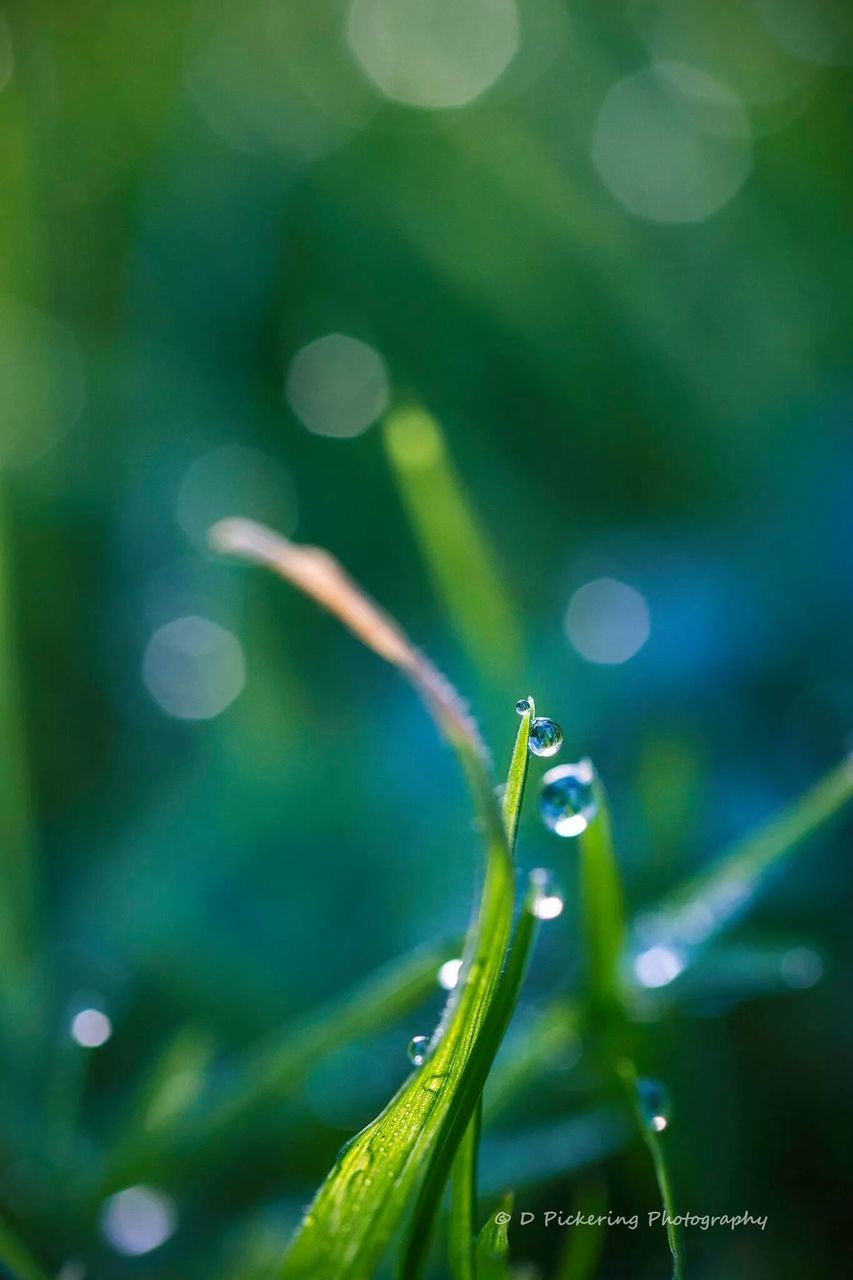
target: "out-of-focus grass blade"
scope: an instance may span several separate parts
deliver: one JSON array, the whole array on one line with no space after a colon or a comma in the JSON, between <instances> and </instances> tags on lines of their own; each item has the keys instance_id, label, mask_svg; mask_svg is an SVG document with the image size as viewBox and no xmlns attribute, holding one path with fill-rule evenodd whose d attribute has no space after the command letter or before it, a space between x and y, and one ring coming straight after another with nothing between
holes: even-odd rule
<instances>
[{"instance_id":1,"label":"out-of-focus grass blade","mask_svg":"<svg viewBox=\"0 0 853 1280\"><path fill-rule=\"evenodd\" d=\"M32 1027L34 1002L32 998L32 961L35 949L35 889L34 846L24 734L22 724L13 619L11 574L8 562L5 509L0 489L0 875L3 881L0 896L0 991L5 1018L11 1014L15 1023L17 1040L22 1029Z\"/></svg>"},{"instance_id":2,"label":"out-of-focus grass blade","mask_svg":"<svg viewBox=\"0 0 853 1280\"><path fill-rule=\"evenodd\" d=\"M477 1166L482 1110L481 1099L476 1106L474 1116L468 1124L453 1161L451 1177L450 1206L448 1220L448 1265L451 1280L475 1280L473 1249L477 1199Z\"/></svg>"},{"instance_id":3,"label":"out-of-focus grass blade","mask_svg":"<svg viewBox=\"0 0 853 1280\"><path fill-rule=\"evenodd\" d=\"M819 981L823 972L823 962L819 952L810 946L790 942L786 945L745 941L727 945L718 943L699 955L696 961L671 981L660 987L648 989L640 985L626 992L629 1005L642 1019L663 1015L674 1009L689 1013L719 1013L748 1000L809 989Z\"/></svg>"},{"instance_id":4,"label":"out-of-focus grass blade","mask_svg":"<svg viewBox=\"0 0 853 1280\"><path fill-rule=\"evenodd\" d=\"M521 644L515 614L486 538L477 521L448 454L445 439L437 422L421 408L411 407L394 409L383 423L386 452L434 584L478 670L494 677L496 682L509 687L519 672Z\"/></svg>"},{"instance_id":5,"label":"out-of-focus grass blade","mask_svg":"<svg viewBox=\"0 0 853 1280\"><path fill-rule=\"evenodd\" d=\"M478 1235L475 1248L475 1270L476 1280L509 1280L509 1255L508 1224L511 1218L514 1200L514 1194L508 1191L503 1197L496 1211L489 1217Z\"/></svg>"},{"instance_id":6,"label":"out-of-focus grass blade","mask_svg":"<svg viewBox=\"0 0 853 1280\"><path fill-rule=\"evenodd\" d=\"M578 1055L580 1046L578 1032L581 1025L581 1014L579 1009L564 998L558 998L547 1006L534 1012L524 1024L523 1034L514 1037L512 1045L507 1044L506 1049L490 1074L485 1095L486 1115L499 1113L539 1074Z\"/></svg>"},{"instance_id":7,"label":"out-of-focus grass blade","mask_svg":"<svg viewBox=\"0 0 853 1280\"><path fill-rule=\"evenodd\" d=\"M351 1039L367 1037L384 1029L434 993L437 988L437 973L441 963L457 953L458 943L421 947L392 961L367 977L341 999L330 1002L248 1051L239 1062L235 1080L228 1092L199 1123L205 1132L221 1134L254 1109L294 1095L305 1076L318 1060Z\"/></svg>"},{"instance_id":8,"label":"out-of-focus grass blade","mask_svg":"<svg viewBox=\"0 0 853 1280\"><path fill-rule=\"evenodd\" d=\"M586 937L589 991L594 1002L600 1004L612 1003L618 993L619 967L624 939L623 900L620 874L614 851L609 807L605 790L597 776L594 783L597 806L597 814L579 837L580 851L580 875L583 921Z\"/></svg>"},{"instance_id":9,"label":"out-of-focus grass blade","mask_svg":"<svg viewBox=\"0 0 853 1280\"><path fill-rule=\"evenodd\" d=\"M317 1062L344 1043L379 1033L437 991L437 970L445 960L458 953L459 943L421 947L380 967L341 998L326 1003L245 1052L229 1064L226 1084L211 1086L204 1043L197 1043L198 1032L181 1032L142 1085L124 1129L124 1140L110 1155L106 1174L99 1181L99 1197L120 1186L156 1176L161 1182L167 1170L189 1163L195 1186L207 1183L231 1159L235 1135L259 1132L246 1125L247 1120L266 1117L297 1097L305 1077ZM203 1162L195 1157L203 1150Z\"/></svg>"},{"instance_id":10,"label":"out-of-focus grass blade","mask_svg":"<svg viewBox=\"0 0 853 1280\"><path fill-rule=\"evenodd\" d=\"M604 1245L606 1230L605 1223L589 1222L582 1226L576 1225L570 1230L558 1271L557 1280L592 1280L597 1271ZM590 1171L581 1178L575 1204L575 1212L594 1219L607 1214L608 1201L607 1186L603 1177L598 1171Z\"/></svg>"},{"instance_id":11,"label":"out-of-focus grass blade","mask_svg":"<svg viewBox=\"0 0 853 1280\"><path fill-rule=\"evenodd\" d=\"M484 1194L498 1194L510 1183L518 1189L542 1185L554 1179L595 1164L623 1148L633 1133L625 1115L616 1108L601 1106L566 1119L499 1136L486 1136L483 1141L481 1163L481 1188Z\"/></svg>"},{"instance_id":12,"label":"out-of-focus grass blade","mask_svg":"<svg viewBox=\"0 0 853 1280\"><path fill-rule=\"evenodd\" d=\"M634 971L642 980L644 971L653 979L644 985L664 985L675 978L714 936L748 911L772 871L786 855L814 833L853 798L853 756L848 756L819 782L751 836L744 839L713 863L710 869L694 877L638 922L631 948Z\"/></svg>"},{"instance_id":13,"label":"out-of-focus grass blade","mask_svg":"<svg viewBox=\"0 0 853 1280\"><path fill-rule=\"evenodd\" d=\"M249 521L236 519L216 525L210 537L218 549L271 567L343 621L363 642L407 675L459 756L485 836L486 870L479 908L466 943L459 983L451 994L428 1057L374 1122L347 1144L307 1212L283 1266L282 1276L289 1279L339 1275L355 1280L370 1277L407 1210L412 1192L433 1152L448 1140L448 1126L459 1121L458 1142L482 1089L476 1053L498 986L511 931L514 898L512 865L502 817L496 802L485 750L473 721L441 673L413 646L397 624L363 593L329 554L316 548L300 547ZM519 734L526 750L530 713L523 716Z\"/></svg>"},{"instance_id":14,"label":"out-of-focus grass blade","mask_svg":"<svg viewBox=\"0 0 853 1280\"><path fill-rule=\"evenodd\" d=\"M650 1118L646 1113L641 1100L640 1091L641 1082L633 1063L624 1059L618 1065L618 1072L627 1090L637 1126L650 1153L666 1219L666 1235L673 1261L673 1280L686 1280L686 1259L683 1228L675 1223L678 1214L669 1165L665 1149L665 1141L662 1136L666 1127L665 1117Z\"/></svg>"},{"instance_id":15,"label":"out-of-focus grass blade","mask_svg":"<svg viewBox=\"0 0 853 1280\"><path fill-rule=\"evenodd\" d=\"M11 1231L5 1224L0 1223L0 1264L10 1272L10 1280L48 1280L48 1273L34 1259L28 1249Z\"/></svg>"}]
</instances>

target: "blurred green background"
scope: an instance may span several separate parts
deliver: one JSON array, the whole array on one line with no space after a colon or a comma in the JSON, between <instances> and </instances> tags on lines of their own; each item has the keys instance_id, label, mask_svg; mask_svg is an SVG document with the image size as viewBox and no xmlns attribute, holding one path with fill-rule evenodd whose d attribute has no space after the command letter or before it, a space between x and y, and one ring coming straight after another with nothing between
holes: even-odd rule
<instances>
[{"instance_id":1,"label":"blurred green background","mask_svg":"<svg viewBox=\"0 0 853 1280\"><path fill-rule=\"evenodd\" d=\"M309 1012L390 958L465 928L479 857L463 788L421 708L396 677L282 584L209 555L203 531L219 515L245 513L335 552L469 695L501 771L515 731L514 700L528 692L565 727L567 759L589 752L609 785L631 909L640 910L815 779L849 748L853 711L849 176L851 17L841 0L650 0L602 5L556 0L245 0L244 4L32 0L4 5L0 25L0 443L2 611L0 615L3 1063L0 1196L7 1222L61 1280L234 1275L253 1250L278 1249L343 1140L374 1114L406 1072L405 1041L436 1018L439 991L397 1029L319 1059L274 1125L242 1137L212 1189L133 1154L120 1178L115 1153L161 1054L172 1045L182 1080ZM673 1098L672 1147L686 1208L769 1214L768 1230L688 1235L697 1277L827 1275L848 1240L851 1019L850 873L842 824L791 866L732 942L783 958L775 999L718 994L654 1025L646 1069L667 1079ZM579 971L573 850L542 828L530 804L519 843L522 864L555 867L569 907L541 938L528 1000L573 984ZM100 1200L139 1180L169 1195L148 1208L167 1240L138 1259ZM661 1276L668 1265L661 1232L610 1233L602 1275ZM657 1207L641 1152L611 1162L613 1204L627 1212ZM524 1208L571 1207L574 1184L564 1175L537 1191L536 1152L508 1171ZM96 1050L74 1044L68 1025L84 1007L108 1014L113 1036ZM554 1125L578 1108L574 1075L543 1064ZM516 1235L517 1258L548 1267L557 1239ZM543 1101L521 1093L504 1127L522 1133ZM411 416L382 424L389 409L422 405L441 427Z\"/></svg>"}]
</instances>

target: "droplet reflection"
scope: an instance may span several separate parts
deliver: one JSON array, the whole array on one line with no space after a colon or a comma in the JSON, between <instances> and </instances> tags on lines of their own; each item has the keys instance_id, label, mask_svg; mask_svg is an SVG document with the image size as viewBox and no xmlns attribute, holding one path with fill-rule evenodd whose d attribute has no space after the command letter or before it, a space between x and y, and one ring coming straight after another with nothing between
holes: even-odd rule
<instances>
[{"instance_id":1,"label":"droplet reflection","mask_svg":"<svg viewBox=\"0 0 853 1280\"><path fill-rule=\"evenodd\" d=\"M666 1128L669 1122L669 1102L666 1090L660 1082L641 1077L636 1080L636 1089L640 1111L644 1122L649 1129L654 1132L661 1132Z\"/></svg>"},{"instance_id":2,"label":"droplet reflection","mask_svg":"<svg viewBox=\"0 0 853 1280\"><path fill-rule=\"evenodd\" d=\"M546 717L537 717L530 726L529 739L529 750L534 754L541 757L550 757L558 752L563 742L563 733L559 725L551 719Z\"/></svg>"},{"instance_id":3,"label":"droplet reflection","mask_svg":"<svg viewBox=\"0 0 853 1280\"><path fill-rule=\"evenodd\" d=\"M595 789L595 770L590 760L584 759L576 763L558 766L548 771L544 776L539 802L540 813L546 826L561 837L576 837L586 829L597 813L598 805Z\"/></svg>"},{"instance_id":4,"label":"droplet reflection","mask_svg":"<svg viewBox=\"0 0 853 1280\"><path fill-rule=\"evenodd\" d=\"M423 1035L416 1035L410 1041L407 1049L407 1053L410 1060L415 1066L421 1066L426 1059L430 1043L430 1038Z\"/></svg>"}]
</instances>

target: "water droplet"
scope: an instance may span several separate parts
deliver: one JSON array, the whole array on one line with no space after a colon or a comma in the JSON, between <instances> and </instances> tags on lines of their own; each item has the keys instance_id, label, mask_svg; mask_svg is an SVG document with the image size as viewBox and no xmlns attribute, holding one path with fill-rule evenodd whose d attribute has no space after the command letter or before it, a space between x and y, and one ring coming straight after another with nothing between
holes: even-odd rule
<instances>
[{"instance_id":1,"label":"water droplet","mask_svg":"<svg viewBox=\"0 0 853 1280\"><path fill-rule=\"evenodd\" d=\"M462 959L457 958L449 960L442 964L438 971L438 983L445 990L450 991L454 989L458 982L463 963Z\"/></svg>"},{"instance_id":2,"label":"water droplet","mask_svg":"<svg viewBox=\"0 0 853 1280\"><path fill-rule=\"evenodd\" d=\"M562 745L563 735L560 726L554 721L546 717L537 717L530 726L529 745L530 751L537 756L548 757L557 753Z\"/></svg>"},{"instance_id":3,"label":"water droplet","mask_svg":"<svg viewBox=\"0 0 853 1280\"><path fill-rule=\"evenodd\" d=\"M525 715L531 708L531 700L528 698L521 698L515 705L515 710L518 715L521 716Z\"/></svg>"},{"instance_id":4,"label":"water droplet","mask_svg":"<svg viewBox=\"0 0 853 1280\"><path fill-rule=\"evenodd\" d=\"M530 873L530 882L535 894L533 904L533 913L539 920L548 920L557 918L562 912L564 908L564 899L556 886L552 875L549 871L539 868Z\"/></svg>"},{"instance_id":5,"label":"water droplet","mask_svg":"<svg viewBox=\"0 0 853 1280\"><path fill-rule=\"evenodd\" d=\"M439 1093L443 1087L444 1083L447 1078L447 1072L430 1076L424 1083L422 1087L426 1091L432 1093Z\"/></svg>"},{"instance_id":6,"label":"water droplet","mask_svg":"<svg viewBox=\"0 0 853 1280\"><path fill-rule=\"evenodd\" d=\"M661 1132L666 1128L669 1122L669 1102L666 1089L660 1082L645 1078L638 1078L636 1082L636 1088L640 1109L644 1122L648 1128L654 1132Z\"/></svg>"},{"instance_id":7,"label":"water droplet","mask_svg":"<svg viewBox=\"0 0 853 1280\"><path fill-rule=\"evenodd\" d=\"M415 1035L409 1043L407 1052L410 1060L416 1066L421 1066L426 1059L430 1044L430 1037L422 1035Z\"/></svg>"},{"instance_id":8,"label":"water droplet","mask_svg":"<svg viewBox=\"0 0 853 1280\"><path fill-rule=\"evenodd\" d=\"M573 837L582 833L597 814L598 803L595 792L595 770L590 760L584 759L579 762L555 767L545 774L539 802L542 819L547 827L561 837Z\"/></svg>"}]
</instances>

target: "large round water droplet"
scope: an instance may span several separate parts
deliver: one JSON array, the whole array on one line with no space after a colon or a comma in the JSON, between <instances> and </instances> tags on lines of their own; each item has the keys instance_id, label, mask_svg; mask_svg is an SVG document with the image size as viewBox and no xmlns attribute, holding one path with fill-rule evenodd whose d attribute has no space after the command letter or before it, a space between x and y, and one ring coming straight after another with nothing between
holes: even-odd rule
<instances>
[{"instance_id":1,"label":"large round water droplet","mask_svg":"<svg viewBox=\"0 0 853 1280\"><path fill-rule=\"evenodd\" d=\"M418 1035L413 1037L408 1046L407 1052L410 1060L416 1066L421 1066L426 1059L430 1043L429 1037L422 1035Z\"/></svg>"},{"instance_id":2,"label":"large round water droplet","mask_svg":"<svg viewBox=\"0 0 853 1280\"><path fill-rule=\"evenodd\" d=\"M530 726L529 743L529 749L533 754L544 757L548 757L557 753L562 745L563 735L560 727L555 721L545 717L537 717Z\"/></svg>"},{"instance_id":3,"label":"large round water droplet","mask_svg":"<svg viewBox=\"0 0 853 1280\"><path fill-rule=\"evenodd\" d=\"M545 774L539 802L541 815L546 826L561 837L573 837L582 833L597 814L598 803L595 792L595 772L591 761L585 759L578 762L555 767Z\"/></svg>"},{"instance_id":4,"label":"large round water droplet","mask_svg":"<svg viewBox=\"0 0 853 1280\"><path fill-rule=\"evenodd\" d=\"M518 715L521 716L525 715L531 708L531 702L529 698L523 698L518 700L515 706L515 710Z\"/></svg>"},{"instance_id":5,"label":"large round water droplet","mask_svg":"<svg viewBox=\"0 0 853 1280\"><path fill-rule=\"evenodd\" d=\"M666 1089L660 1082L645 1078L637 1078L636 1087L640 1110L645 1125L654 1132L661 1132L666 1128L669 1122L669 1102Z\"/></svg>"}]
</instances>

